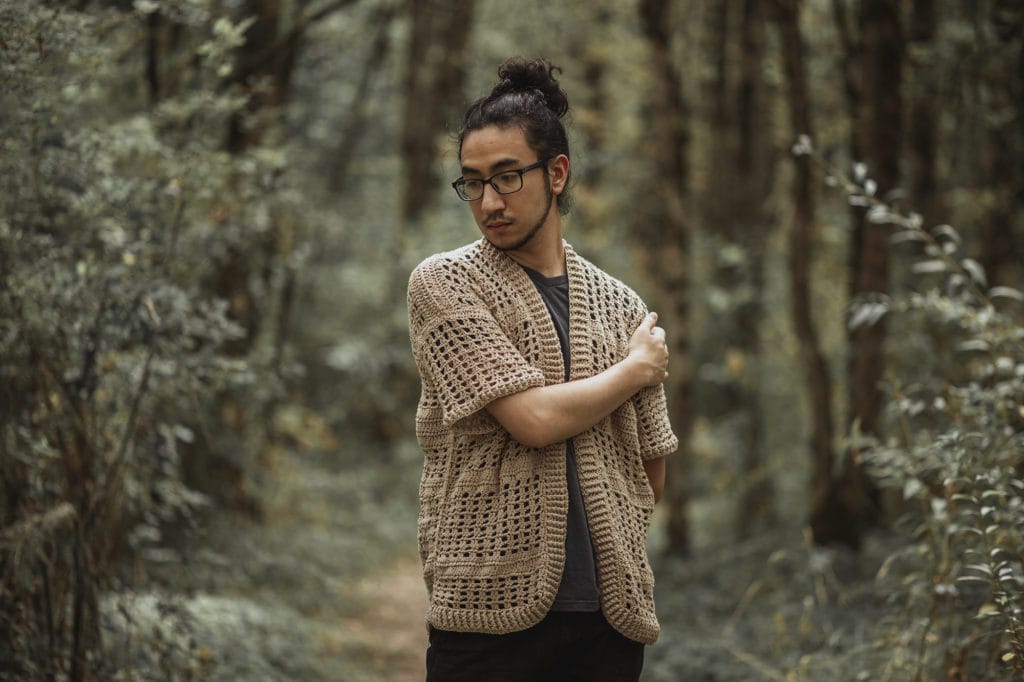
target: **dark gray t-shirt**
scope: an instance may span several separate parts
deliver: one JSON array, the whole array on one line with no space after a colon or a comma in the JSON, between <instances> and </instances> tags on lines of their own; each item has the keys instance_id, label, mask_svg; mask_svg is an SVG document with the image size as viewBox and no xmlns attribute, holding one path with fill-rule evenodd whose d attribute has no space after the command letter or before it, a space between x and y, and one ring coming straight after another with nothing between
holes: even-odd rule
<instances>
[{"instance_id":1,"label":"dark gray t-shirt","mask_svg":"<svg viewBox=\"0 0 1024 682\"><path fill-rule=\"evenodd\" d=\"M571 439L566 442L567 479L569 496L566 544L566 561L560 586L551 610L556 611L597 611L600 606L594 555L590 537L588 523L579 484L573 443ZM531 269L524 267L537 289L550 313L559 340L564 361L565 380L570 379L568 279L566 275L549 278Z\"/></svg>"}]
</instances>

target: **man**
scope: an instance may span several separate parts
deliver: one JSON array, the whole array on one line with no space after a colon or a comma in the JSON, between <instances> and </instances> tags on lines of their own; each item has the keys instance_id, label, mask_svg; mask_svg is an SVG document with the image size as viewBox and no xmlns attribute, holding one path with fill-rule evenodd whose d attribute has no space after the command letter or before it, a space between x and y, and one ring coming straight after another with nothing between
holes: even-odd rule
<instances>
[{"instance_id":1,"label":"man","mask_svg":"<svg viewBox=\"0 0 1024 682\"><path fill-rule=\"evenodd\" d=\"M462 176L452 184L461 199L467 202L483 238L460 249L428 258L413 271L409 284L410 338L423 388L415 422L425 461L420 490L419 546L429 596L427 682L574 680L637 680L643 663L643 646L656 640L659 629L653 606L653 578L646 554L646 535L653 506L664 486L664 456L679 445L668 423L663 386L669 361L664 332L633 291L575 253L562 239L562 213L568 209L569 149L562 121L569 102L554 77L558 70L545 61L514 59L503 64L493 91L469 107L458 142Z\"/></svg>"}]
</instances>

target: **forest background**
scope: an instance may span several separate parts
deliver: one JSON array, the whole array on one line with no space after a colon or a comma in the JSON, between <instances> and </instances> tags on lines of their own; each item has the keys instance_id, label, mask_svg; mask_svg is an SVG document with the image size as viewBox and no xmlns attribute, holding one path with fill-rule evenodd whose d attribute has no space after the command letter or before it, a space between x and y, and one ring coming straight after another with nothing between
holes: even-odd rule
<instances>
[{"instance_id":1,"label":"forest background","mask_svg":"<svg viewBox=\"0 0 1024 682\"><path fill-rule=\"evenodd\" d=\"M650 533L663 638L649 650L644 680L1007 680L1024 672L1024 97L1024 8L1012 0L729 0L538 2L351 0L0 1L0 680L420 680L424 635L415 530L420 455L411 430L419 385L409 352L404 295L407 275L422 258L477 238L470 214L446 184L459 173L452 138L467 103L490 88L498 64L512 55L545 56L559 66L570 101L576 201L566 235L582 254L633 286L662 316L674 353L668 400L682 449L670 459L668 489Z\"/></svg>"}]
</instances>

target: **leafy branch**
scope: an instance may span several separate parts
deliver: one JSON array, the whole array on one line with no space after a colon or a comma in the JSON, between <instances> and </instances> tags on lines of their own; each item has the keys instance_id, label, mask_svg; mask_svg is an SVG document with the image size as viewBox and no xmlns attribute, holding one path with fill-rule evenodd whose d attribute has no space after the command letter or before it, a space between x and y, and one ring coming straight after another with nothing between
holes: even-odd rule
<instances>
[{"instance_id":1,"label":"leafy branch","mask_svg":"<svg viewBox=\"0 0 1024 682\"><path fill-rule=\"evenodd\" d=\"M949 224L939 224L930 231L925 227L922 216L915 212L898 210L877 195L877 183L868 176L867 166L862 163L853 163L852 174L845 173L825 159L814 147L810 138L803 134L791 149L796 156L807 156L825 175L825 183L844 192L850 205L866 209L866 220L874 223L891 225L899 230L891 238L892 243L914 242L923 244L923 249L929 260L920 261L912 266L912 272L920 275L948 272L953 276L955 284L962 284L984 316L989 317L995 312L995 299L1009 299L1024 304L1024 293L1009 286L997 286L984 291L987 281L983 266L974 259L955 257L963 242L959 232ZM851 319L851 326L875 322L888 311L888 305L876 302ZM1003 329L1005 338L1015 345L1017 350L1024 352L1024 337L1017 326L1006 324Z\"/></svg>"},{"instance_id":2,"label":"leafy branch","mask_svg":"<svg viewBox=\"0 0 1024 682\"><path fill-rule=\"evenodd\" d=\"M876 440L864 453L870 474L883 486L899 490L904 500L918 502L903 509L914 531L914 549L902 555L928 563L902 580L898 589L906 592L911 621L924 624L918 637L914 679L929 679L936 670L957 668L980 645L989 645L989 651L976 655L989 663L1000 661L1004 667L992 672L1002 680L1007 668L1024 673L1024 487L1024 421L1024 326L1016 306L997 310L997 301L1024 302L1024 293L1007 286L988 287L984 269L976 260L960 255L965 243L956 229L946 223L927 229L918 213L899 210L877 195L877 186L862 163L855 163L848 175L827 162L814 148L809 137L802 135L793 147L794 154L808 157L824 174L826 184L844 192L850 205L864 209L865 220L894 227L891 243L920 243L925 257L910 266L912 275L946 275L946 289L907 297L904 311L938 312L961 351L985 353L988 362L935 361L937 367L912 390L920 395L909 396L895 369L886 376L898 432L893 438ZM891 298L882 295L853 309L848 325L872 324L893 309ZM912 610L925 607L917 597L927 595L927 616ZM888 574L889 559L878 575ZM933 391L931 401L918 396Z\"/></svg>"}]
</instances>

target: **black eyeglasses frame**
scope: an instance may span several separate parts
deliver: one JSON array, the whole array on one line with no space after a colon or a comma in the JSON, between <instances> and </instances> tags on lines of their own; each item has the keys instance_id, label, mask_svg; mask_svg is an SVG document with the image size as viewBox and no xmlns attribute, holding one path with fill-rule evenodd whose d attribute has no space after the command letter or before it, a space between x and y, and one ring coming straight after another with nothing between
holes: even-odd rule
<instances>
[{"instance_id":1,"label":"black eyeglasses frame","mask_svg":"<svg viewBox=\"0 0 1024 682\"><path fill-rule=\"evenodd\" d=\"M501 171L485 179L472 179L468 180L462 176L451 183L460 199L468 202L482 200L485 191L482 189L480 196L475 198L467 198L464 194L466 183L470 181L478 181L482 183L481 188L485 185L489 185L499 194L505 195L515 193L522 190L524 183L523 177L526 172L542 167L547 163L548 159L543 159L519 169L509 169ZM516 173L519 175L520 183L517 189L509 191L502 191L493 181L494 178L509 173Z\"/></svg>"}]
</instances>

